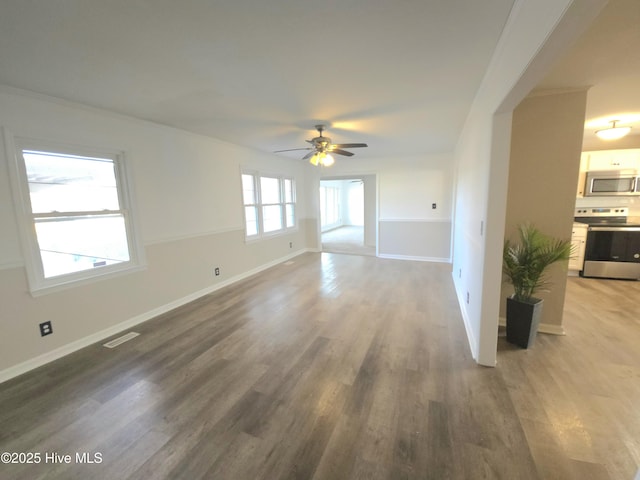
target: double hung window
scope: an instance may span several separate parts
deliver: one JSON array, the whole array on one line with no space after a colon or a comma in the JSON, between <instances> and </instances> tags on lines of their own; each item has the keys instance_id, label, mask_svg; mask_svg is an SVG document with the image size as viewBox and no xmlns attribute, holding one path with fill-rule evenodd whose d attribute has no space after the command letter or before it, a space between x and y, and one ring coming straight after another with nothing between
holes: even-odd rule
<instances>
[{"instance_id":1,"label":"double hung window","mask_svg":"<svg viewBox=\"0 0 640 480\"><path fill-rule=\"evenodd\" d=\"M320 201L321 223L321 227L322 231L328 230L340 225L340 200L339 202L340 188L329 186L320 186Z\"/></svg>"},{"instance_id":2,"label":"double hung window","mask_svg":"<svg viewBox=\"0 0 640 480\"><path fill-rule=\"evenodd\" d=\"M19 139L16 143L16 164L17 202L21 208L20 217L24 242L27 246L25 260L32 291L130 269L139 263L140 253L134 241L128 193L124 173L122 153L107 151L88 151L75 147L53 146Z\"/></svg>"},{"instance_id":3,"label":"double hung window","mask_svg":"<svg viewBox=\"0 0 640 480\"><path fill-rule=\"evenodd\" d=\"M258 238L262 236L283 232L296 227L295 196L295 188L293 179L281 176L263 175L256 173L242 173L242 185L245 222L245 233L247 238Z\"/></svg>"}]
</instances>

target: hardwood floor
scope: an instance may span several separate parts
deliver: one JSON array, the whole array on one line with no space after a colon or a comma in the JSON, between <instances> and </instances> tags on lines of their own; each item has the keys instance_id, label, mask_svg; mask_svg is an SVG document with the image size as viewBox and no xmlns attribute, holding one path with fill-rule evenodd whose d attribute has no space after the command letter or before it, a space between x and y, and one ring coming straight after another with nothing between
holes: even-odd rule
<instances>
[{"instance_id":1,"label":"hardwood floor","mask_svg":"<svg viewBox=\"0 0 640 480\"><path fill-rule=\"evenodd\" d=\"M0 464L0 478L107 479L461 479L632 478L640 459L640 417L633 401L640 398L640 370L637 303L640 283L627 283L637 295L626 303L602 303L588 308L581 299L605 296L612 286L601 280L570 279L565 337L540 335L532 350L515 350L500 338L498 368L478 367L471 357L452 284L449 265L390 260L354 255L307 254L203 298L135 328L141 335L111 350L98 344L0 385L0 452L33 452L42 455L39 465ZM72 455L69 464L52 460L51 454ZM78 463L76 453L84 454L100 463Z\"/></svg>"},{"instance_id":2,"label":"hardwood floor","mask_svg":"<svg viewBox=\"0 0 640 480\"><path fill-rule=\"evenodd\" d=\"M542 478L557 479L578 478L601 479L632 479L640 467L640 411L638 407L640 396L640 282L570 277L568 282L563 321L567 336L538 335L535 346L529 351L515 350L500 337L498 362L530 446L533 457Z\"/></svg>"},{"instance_id":3,"label":"hardwood floor","mask_svg":"<svg viewBox=\"0 0 640 480\"><path fill-rule=\"evenodd\" d=\"M376 246L366 246L364 243L364 227L347 225L329 231L323 232L321 236L322 252L362 255L367 255L376 256Z\"/></svg>"}]
</instances>

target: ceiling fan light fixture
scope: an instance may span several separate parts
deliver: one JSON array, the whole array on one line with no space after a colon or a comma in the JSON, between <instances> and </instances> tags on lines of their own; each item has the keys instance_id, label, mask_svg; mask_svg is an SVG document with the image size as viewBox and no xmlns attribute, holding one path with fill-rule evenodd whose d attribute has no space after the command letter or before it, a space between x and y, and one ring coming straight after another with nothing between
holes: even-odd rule
<instances>
[{"instance_id":1,"label":"ceiling fan light fixture","mask_svg":"<svg viewBox=\"0 0 640 480\"><path fill-rule=\"evenodd\" d=\"M323 152L321 158L321 164L326 167L328 167L332 166L335 162L334 158L329 154Z\"/></svg>"},{"instance_id":2,"label":"ceiling fan light fixture","mask_svg":"<svg viewBox=\"0 0 640 480\"><path fill-rule=\"evenodd\" d=\"M613 125L609 128L598 130L595 132L598 137L603 140L615 140L623 137L629 133L632 127L616 127L616 123L619 120L615 120L610 122Z\"/></svg>"},{"instance_id":3,"label":"ceiling fan light fixture","mask_svg":"<svg viewBox=\"0 0 640 480\"><path fill-rule=\"evenodd\" d=\"M355 155L344 148L360 148L369 146L365 143L355 143L333 144L330 138L323 136L324 125L316 125L318 136L306 141L311 147L280 150L275 151L272 153L280 153L298 150L304 150L308 152L302 157L302 161L308 159L313 166L331 167L335 162L334 156L328 153L349 157Z\"/></svg>"},{"instance_id":4,"label":"ceiling fan light fixture","mask_svg":"<svg viewBox=\"0 0 640 480\"><path fill-rule=\"evenodd\" d=\"M328 167L334 164L335 162L334 158L330 155L325 152L318 152L311 156L309 161L312 165L316 166L320 165L321 166Z\"/></svg>"}]
</instances>

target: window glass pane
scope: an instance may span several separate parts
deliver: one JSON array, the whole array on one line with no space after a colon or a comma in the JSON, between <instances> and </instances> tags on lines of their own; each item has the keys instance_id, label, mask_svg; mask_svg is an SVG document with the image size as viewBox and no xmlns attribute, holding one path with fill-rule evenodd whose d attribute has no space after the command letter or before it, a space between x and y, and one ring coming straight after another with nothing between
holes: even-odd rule
<instances>
[{"instance_id":1,"label":"window glass pane","mask_svg":"<svg viewBox=\"0 0 640 480\"><path fill-rule=\"evenodd\" d=\"M282 205L270 205L263 207L263 226L264 232L271 232L276 231L282 229Z\"/></svg>"},{"instance_id":2,"label":"window glass pane","mask_svg":"<svg viewBox=\"0 0 640 480\"><path fill-rule=\"evenodd\" d=\"M337 224L339 221L339 201L338 201L340 190L335 187L321 187L320 192L321 204L320 202L321 214L321 227L331 226Z\"/></svg>"},{"instance_id":3,"label":"window glass pane","mask_svg":"<svg viewBox=\"0 0 640 480\"><path fill-rule=\"evenodd\" d=\"M41 219L36 220L35 226L43 265L45 278L91 269L98 267L129 261L128 245L123 215L106 215L102 216L64 217Z\"/></svg>"},{"instance_id":4,"label":"window glass pane","mask_svg":"<svg viewBox=\"0 0 640 480\"><path fill-rule=\"evenodd\" d=\"M257 208L253 206L245 207L246 234L248 236L257 235L258 233L257 212Z\"/></svg>"},{"instance_id":5,"label":"window glass pane","mask_svg":"<svg viewBox=\"0 0 640 480\"><path fill-rule=\"evenodd\" d=\"M33 213L68 212L111 210L119 210L119 204L114 165L113 159L81 157L52 153L25 150L23 152Z\"/></svg>"},{"instance_id":6,"label":"window glass pane","mask_svg":"<svg viewBox=\"0 0 640 480\"><path fill-rule=\"evenodd\" d=\"M284 179L284 184L285 202L288 203L292 203L293 201L293 187L292 183L294 183L289 179Z\"/></svg>"},{"instance_id":7,"label":"window glass pane","mask_svg":"<svg viewBox=\"0 0 640 480\"><path fill-rule=\"evenodd\" d=\"M261 200L262 204L273 204L281 202L280 189L280 183L278 178L266 177L260 177L261 195Z\"/></svg>"},{"instance_id":8,"label":"window glass pane","mask_svg":"<svg viewBox=\"0 0 640 480\"><path fill-rule=\"evenodd\" d=\"M244 204L256 204L255 195L255 188L254 179L253 175L243 174L242 177L243 196Z\"/></svg>"},{"instance_id":9,"label":"window glass pane","mask_svg":"<svg viewBox=\"0 0 640 480\"><path fill-rule=\"evenodd\" d=\"M295 205L293 204L287 204L286 207L286 228L290 228L295 226Z\"/></svg>"}]
</instances>

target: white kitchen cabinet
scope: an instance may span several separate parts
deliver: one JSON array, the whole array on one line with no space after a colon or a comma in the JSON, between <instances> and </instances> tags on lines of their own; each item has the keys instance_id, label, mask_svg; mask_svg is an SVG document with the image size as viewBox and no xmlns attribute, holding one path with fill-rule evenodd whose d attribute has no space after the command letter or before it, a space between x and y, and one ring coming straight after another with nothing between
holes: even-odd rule
<instances>
[{"instance_id":1,"label":"white kitchen cabinet","mask_svg":"<svg viewBox=\"0 0 640 480\"><path fill-rule=\"evenodd\" d=\"M569 262L568 267L570 274L577 275L583 268L586 242L588 225L575 222L573 226L571 241L572 247L572 253Z\"/></svg>"},{"instance_id":2,"label":"white kitchen cabinet","mask_svg":"<svg viewBox=\"0 0 640 480\"><path fill-rule=\"evenodd\" d=\"M619 150L607 150L583 152L583 157L586 156L584 163L587 171L600 170L605 170L640 169L640 149L621 149ZM581 172L583 167L583 162L581 162Z\"/></svg>"}]
</instances>

